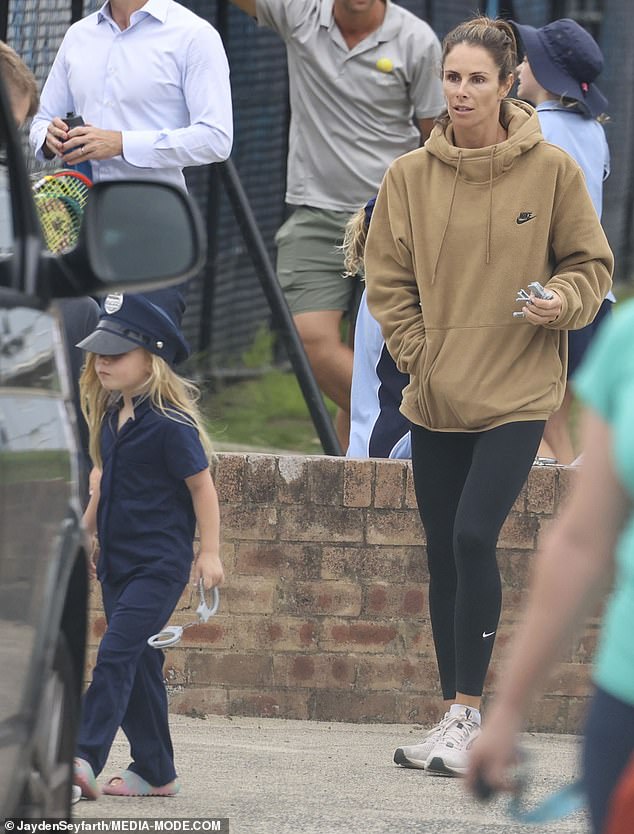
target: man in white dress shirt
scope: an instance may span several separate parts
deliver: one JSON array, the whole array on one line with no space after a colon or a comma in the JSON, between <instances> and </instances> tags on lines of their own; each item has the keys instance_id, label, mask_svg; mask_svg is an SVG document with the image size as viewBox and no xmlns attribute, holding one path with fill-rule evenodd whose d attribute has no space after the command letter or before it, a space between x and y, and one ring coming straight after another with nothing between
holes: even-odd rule
<instances>
[{"instance_id":1,"label":"man in white dress shirt","mask_svg":"<svg viewBox=\"0 0 634 834\"><path fill-rule=\"evenodd\" d=\"M228 61L219 35L211 25L173 0L109 0L96 12L73 24L65 35L41 94L40 108L31 125L30 140L39 160L64 156L64 164L73 166L90 161L93 181L133 178L160 180L186 188L182 168L222 161L229 156L234 138ZM64 117L71 111L82 116L86 125L69 128Z\"/></svg>"}]
</instances>

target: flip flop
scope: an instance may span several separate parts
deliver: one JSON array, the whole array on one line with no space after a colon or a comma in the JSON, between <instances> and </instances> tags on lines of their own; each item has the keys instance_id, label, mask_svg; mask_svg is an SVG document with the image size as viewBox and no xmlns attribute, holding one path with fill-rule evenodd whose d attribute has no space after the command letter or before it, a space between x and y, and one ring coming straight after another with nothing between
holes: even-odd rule
<instances>
[{"instance_id":1,"label":"flip flop","mask_svg":"<svg viewBox=\"0 0 634 834\"><path fill-rule=\"evenodd\" d=\"M95 800L99 797L100 793L92 767L87 761L81 758L74 758L74 771L73 784L79 787L81 791L81 796L89 800Z\"/></svg>"},{"instance_id":2,"label":"flip flop","mask_svg":"<svg viewBox=\"0 0 634 834\"><path fill-rule=\"evenodd\" d=\"M103 788L103 794L114 796L143 797L169 797L174 796L180 791L180 785L176 779L169 783L160 787L155 787L134 772L129 770L123 770L117 775L112 777Z\"/></svg>"}]
</instances>

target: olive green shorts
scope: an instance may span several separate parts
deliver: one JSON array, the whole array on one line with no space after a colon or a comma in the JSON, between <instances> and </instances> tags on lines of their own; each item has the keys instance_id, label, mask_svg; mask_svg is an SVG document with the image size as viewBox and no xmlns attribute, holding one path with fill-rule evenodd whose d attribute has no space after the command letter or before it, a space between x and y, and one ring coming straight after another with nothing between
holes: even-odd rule
<instances>
[{"instance_id":1,"label":"olive green shorts","mask_svg":"<svg viewBox=\"0 0 634 834\"><path fill-rule=\"evenodd\" d=\"M327 310L348 311L355 291L355 280L344 277L342 245L345 226L351 215L347 212L333 211L300 205L279 229L275 237L277 248L277 275L292 314L304 312Z\"/></svg>"}]
</instances>

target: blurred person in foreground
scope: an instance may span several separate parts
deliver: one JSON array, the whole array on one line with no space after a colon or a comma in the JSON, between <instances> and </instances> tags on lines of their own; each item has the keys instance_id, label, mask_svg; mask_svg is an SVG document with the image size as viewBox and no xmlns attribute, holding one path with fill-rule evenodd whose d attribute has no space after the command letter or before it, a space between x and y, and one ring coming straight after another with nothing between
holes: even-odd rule
<instances>
[{"instance_id":1,"label":"blurred person in foreground","mask_svg":"<svg viewBox=\"0 0 634 834\"><path fill-rule=\"evenodd\" d=\"M497 693L487 716L487 724L473 749L468 779L473 790L484 784L495 790L513 789L509 770L517 763L517 744L531 701L564 643L599 602L611 584L594 670L595 689L585 727L582 763L584 785L595 834L603 833L614 791L634 751L634 507L634 312L634 302L628 302L618 309L596 339L572 384L584 407L584 464L577 474L573 492L561 516L548 531L536 559L530 593L523 621L511 644L500 675Z\"/></svg>"},{"instance_id":2,"label":"blurred person in foreground","mask_svg":"<svg viewBox=\"0 0 634 834\"><path fill-rule=\"evenodd\" d=\"M613 256L585 186L582 170L566 152L544 141L534 108L506 98L513 84L517 62L515 36L508 22L480 17L457 26L443 40L442 81L448 109L423 147L394 161L381 184L369 229L364 258L368 303L400 371L411 376L400 409L411 422L412 465L418 508L425 531L429 572L429 609L446 715L416 743L397 748L393 759L398 765L451 775L465 774L472 745L480 730L480 704L501 611L501 583L496 554L498 535L530 471L548 417L560 406L565 386L567 331L591 322L611 284ZM545 285L548 298L527 293L518 311L517 292L535 282Z\"/></svg>"}]
</instances>

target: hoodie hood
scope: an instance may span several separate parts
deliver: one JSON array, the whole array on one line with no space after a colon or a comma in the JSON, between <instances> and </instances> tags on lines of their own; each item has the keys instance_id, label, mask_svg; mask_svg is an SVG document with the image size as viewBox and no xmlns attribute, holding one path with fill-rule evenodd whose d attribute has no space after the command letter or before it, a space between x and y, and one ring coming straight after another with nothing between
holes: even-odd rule
<instances>
[{"instance_id":1,"label":"hoodie hood","mask_svg":"<svg viewBox=\"0 0 634 834\"><path fill-rule=\"evenodd\" d=\"M501 122L507 131L508 139L496 145L473 149L455 147L453 140L453 125L436 126L425 144L425 149L441 161L457 170L460 178L466 182L480 183L495 179L511 168L517 158L531 149L543 139L536 111L527 103L512 99L506 99L501 103Z\"/></svg>"},{"instance_id":2,"label":"hoodie hood","mask_svg":"<svg viewBox=\"0 0 634 834\"><path fill-rule=\"evenodd\" d=\"M467 183L479 184L488 183L489 195L486 223L486 264L491 262L491 229L493 210L493 182L510 169L518 157L530 150L543 139L536 111L529 105L518 100L506 99L501 104L500 119L508 134L507 139L499 144L473 149L457 147L453 142L453 124L436 125L424 147L432 155L455 170L449 208L435 261L432 277L432 285L435 281L437 268L442 252L445 239L451 220L457 183L459 179Z\"/></svg>"}]
</instances>

